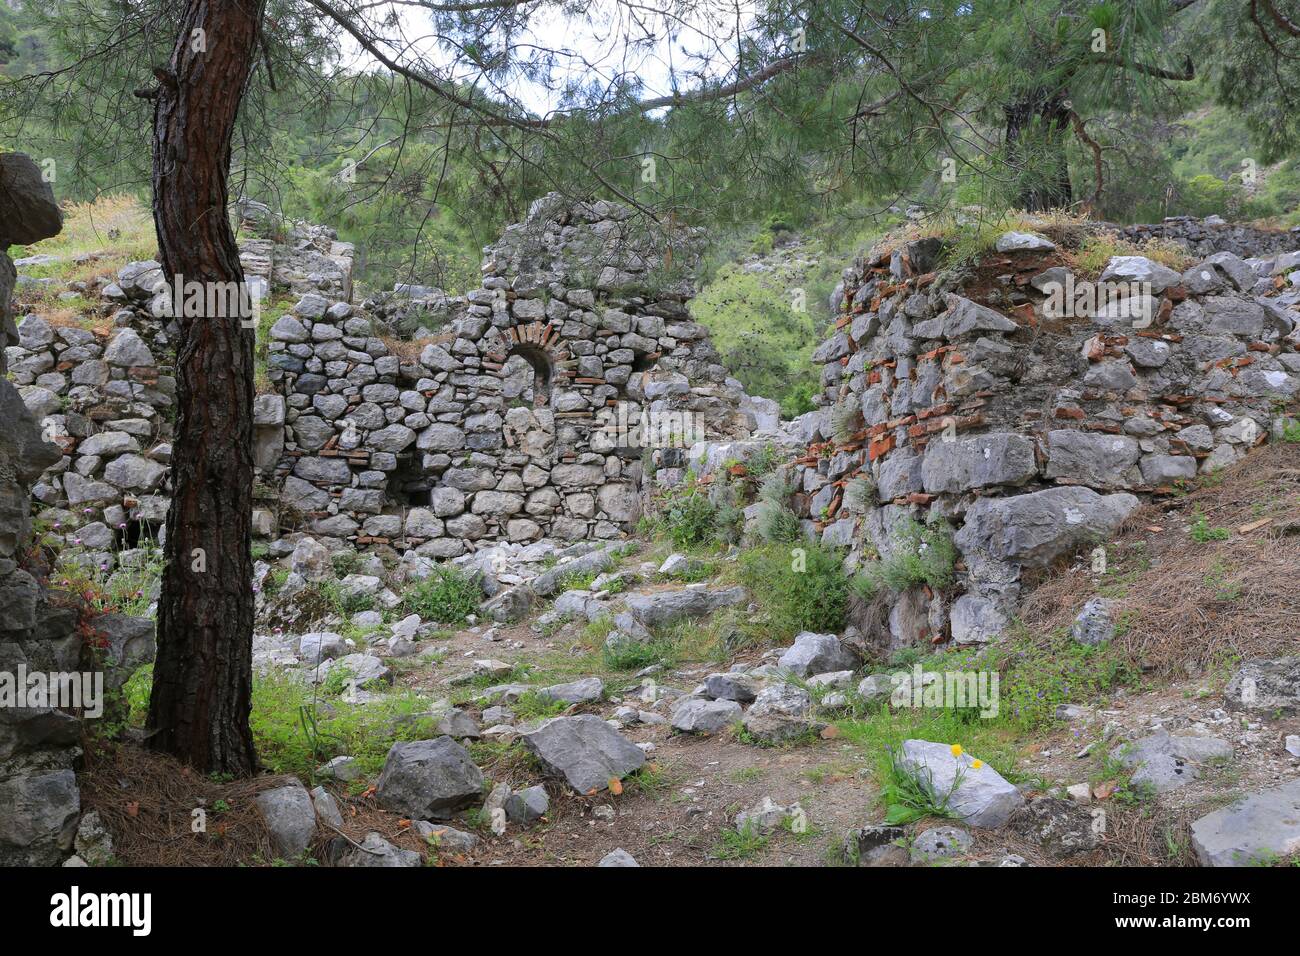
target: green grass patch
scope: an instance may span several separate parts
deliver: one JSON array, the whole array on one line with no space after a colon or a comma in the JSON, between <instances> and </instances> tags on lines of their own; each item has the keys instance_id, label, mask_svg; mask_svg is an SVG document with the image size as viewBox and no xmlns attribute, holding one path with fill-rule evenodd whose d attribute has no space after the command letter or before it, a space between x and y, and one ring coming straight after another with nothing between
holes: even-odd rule
<instances>
[{"instance_id":1,"label":"green grass patch","mask_svg":"<svg viewBox=\"0 0 1300 956\"><path fill-rule=\"evenodd\" d=\"M403 608L406 613L418 614L422 620L450 625L464 623L469 615L477 613L483 596L479 583L459 568L446 564L437 566L429 577L407 590L403 598Z\"/></svg>"},{"instance_id":2,"label":"green grass patch","mask_svg":"<svg viewBox=\"0 0 1300 956\"><path fill-rule=\"evenodd\" d=\"M514 704L510 705L510 709L514 712L517 718L523 721L549 718L564 712L568 705L562 701L547 697L535 690L530 690L523 693Z\"/></svg>"},{"instance_id":3,"label":"green grass patch","mask_svg":"<svg viewBox=\"0 0 1300 956\"><path fill-rule=\"evenodd\" d=\"M771 836L763 834L751 823L747 822L745 826L739 829L724 828L713 848L713 855L716 859L732 861L749 859L762 853L770 845Z\"/></svg>"},{"instance_id":4,"label":"green grass patch","mask_svg":"<svg viewBox=\"0 0 1300 956\"><path fill-rule=\"evenodd\" d=\"M1198 543L1207 543L1211 541L1226 540L1230 538L1230 532L1228 528L1211 526L1208 517L1198 508L1194 513L1194 518L1189 533L1191 538Z\"/></svg>"},{"instance_id":5,"label":"green grass patch","mask_svg":"<svg viewBox=\"0 0 1300 956\"><path fill-rule=\"evenodd\" d=\"M894 528L892 535L895 545L894 553L887 558L867 565L855 583L855 589L865 597L883 586L897 593L915 584L925 584L938 590L952 584L956 559L956 549L952 539L952 530L945 520L937 519L924 525L910 518L906 518Z\"/></svg>"},{"instance_id":6,"label":"green grass patch","mask_svg":"<svg viewBox=\"0 0 1300 956\"><path fill-rule=\"evenodd\" d=\"M293 773L312 780L317 766L335 756L346 754L356 758L366 776L373 776L381 770L389 750L395 742L427 739L437 729L433 719L422 715L428 712L431 702L412 693L395 693L364 705L353 705L340 698L332 698L326 708L313 698L313 688L275 671L254 677L251 725L260 762L272 773Z\"/></svg>"},{"instance_id":7,"label":"green grass patch","mask_svg":"<svg viewBox=\"0 0 1300 956\"><path fill-rule=\"evenodd\" d=\"M781 643L806 630L824 633L843 631L849 590L849 579L843 569L843 554L838 550L825 547L815 542L806 542L797 547L768 544L747 551L741 557L739 571L741 580L768 616L768 634L770 642Z\"/></svg>"}]
</instances>

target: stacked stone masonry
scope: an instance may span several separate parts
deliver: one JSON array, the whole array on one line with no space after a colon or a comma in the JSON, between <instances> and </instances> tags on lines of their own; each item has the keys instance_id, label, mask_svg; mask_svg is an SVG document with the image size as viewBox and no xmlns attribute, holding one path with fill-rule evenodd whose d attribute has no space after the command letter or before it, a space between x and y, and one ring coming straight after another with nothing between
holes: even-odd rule
<instances>
[{"instance_id":1,"label":"stacked stone masonry","mask_svg":"<svg viewBox=\"0 0 1300 956\"><path fill-rule=\"evenodd\" d=\"M9 246L34 242L59 232L62 218L48 184L42 181L39 168L25 154L0 153L0 349L0 436L0 673L6 681L5 695L14 695L18 676L27 673L71 672L78 669L82 651L74 611L50 604L39 574L29 560L31 526L29 489L42 471L60 458L57 449L43 441L40 429L14 385L4 379L7 347L19 340L9 305L16 278L15 266L4 252ZM81 723L74 715L23 698L0 700L0 866L56 864L72 846L80 814L80 799L74 768L80 755Z\"/></svg>"},{"instance_id":2,"label":"stacked stone masonry","mask_svg":"<svg viewBox=\"0 0 1300 956\"><path fill-rule=\"evenodd\" d=\"M526 222L510 227L499 242L485 251L482 286L464 298L440 303L454 317L441 333L411 346L376 337L372 322L348 304L310 295L271 327L270 375L281 393L258 399L259 463L282 487L281 506L298 511L312 535L414 549L427 558L453 558L492 540L524 542L550 537L565 540L619 537L638 515L643 449L610 426L621 420L638 421L643 410L696 414L709 436L747 435L756 425L739 384L728 379L704 328L691 321L685 304L692 291L688 271L679 279L661 265L670 255L689 265L697 239L688 233L667 236L639 232L625 208L606 203L573 206L551 196L535 203Z\"/></svg>"},{"instance_id":3,"label":"stacked stone masonry","mask_svg":"<svg viewBox=\"0 0 1300 956\"><path fill-rule=\"evenodd\" d=\"M320 227L296 225L287 244L253 238L240 246L245 268L254 283L264 280L275 298L290 290L299 299L287 315L267 316L266 390L255 399L256 533L272 537L299 530L336 547L393 547L437 559L454 558L497 540L616 538L638 517L644 444L615 426L639 424L643 411L693 426L711 439L745 436L775 417L773 403L751 398L727 375L704 327L691 321L686 305L700 237L689 231L657 232L639 227L628 209L610 203L572 204L549 195L485 251L482 286L461 299L403 286L380 302L351 303L351 248ZM45 523L74 531L89 563L136 560L135 544L160 532L168 505L171 423L175 390L170 353L174 329L155 307L164 277L157 262L132 263L99 291L113 320L107 333L27 315L9 352L11 371L28 407L65 453L33 489ZM399 297L423 307L435 296L443 321L403 341L376 317L391 314ZM674 450L655 450L655 465L674 465ZM240 207L245 220L260 210Z\"/></svg>"},{"instance_id":4,"label":"stacked stone masonry","mask_svg":"<svg viewBox=\"0 0 1300 956\"><path fill-rule=\"evenodd\" d=\"M829 545L848 546L852 563L895 554L905 521L947 520L960 558L957 584L941 593L921 584L886 599L875 637L886 649L938 640L977 644L997 636L1015 615L1022 571L1091 547L1114 532L1145 496L1174 490L1178 483L1231 464L1288 422L1300 384L1299 252L1275 252L1295 237L1265 234L1265 255L1242 259L1232 252L1214 252L1181 273L1140 256L1114 257L1100 278L1147 298L1072 311L1055 308L1051 284L1075 281L1057 247L1041 235L1008 233L975 269L934 272L943 244L935 238L912 241L854 263L833 295L834 330L814 356L822 366L820 408L791 426L807 449L796 464L793 506L810 532ZM1239 244L1242 233L1204 229Z\"/></svg>"},{"instance_id":5,"label":"stacked stone masonry","mask_svg":"<svg viewBox=\"0 0 1300 956\"><path fill-rule=\"evenodd\" d=\"M1190 254L1203 257L1219 252L1230 252L1240 257L1265 256L1294 250L1300 246L1300 227L1285 231L1268 230L1237 223L1228 223L1216 216L1200 219L1182 216L1168 218L1158 224L1115 227L1116 231L1127 240L1140 243L1152 239L1168 240L1186 248Z\"/></svg>"}]
</instances>

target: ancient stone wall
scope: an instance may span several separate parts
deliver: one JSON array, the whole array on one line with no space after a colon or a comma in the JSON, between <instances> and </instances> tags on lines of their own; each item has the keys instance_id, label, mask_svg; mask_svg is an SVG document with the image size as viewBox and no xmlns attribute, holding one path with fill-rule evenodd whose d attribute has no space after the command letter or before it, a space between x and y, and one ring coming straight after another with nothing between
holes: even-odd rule
<instances>
[{"instance_id":1,"label":"ancient stone wall","mask_svg":"<svg viewBox=\"0 0 1300 956\"><path fill-rule=\"evenodd\" d=\"M275 300L290 292L300 297L288 315L268 316L267 388L255 403L256 532L264 537L302 530L332 546L413 548L428 558L454 558L494 540L617 538L638 515L643 456L664 467L679 464L672 447L695 439L745 436L774 414L771 403L751 398L726 374L704 328L690 321L687 307L700 237L687 230L646 229L624 208L610 203L576 204L549 195L485 253L482 287L461 298L399 285L396 294L358 306L350 301L352 249L321 227L296 224L282 240L254 238L241 243L241 258L253 285L264 283ZM164 278L157 262L131 263L100 290L104 316L96 328L27 315L9 352L11 372L27 406L65 453L33 489L45 523L62 527L85 549L82 560L104 568L140 559L139 543L160 535L168 504L171 424L174 410L170 323L153 308ZM418 305L434 327L402 340L388 326L400 300ZM665 431L684 434L639 435L643 412ZM258 228L271 228L244 204L240 214Z\"/></svg>"},{"instance_id":2,"label":"ancient stone wall","mask_svg":"<svg viewBox=\"0 0 1300 956\"><path fill-rule=\"evenodd\" d=\"M373 320L346 303L309 295L271 328L271 376L283 394L259 398L258 429L267 429L260 462L270 470L281 420L285 442L275 473L283 505L298 512L313 536L414 548L424 557L453 558L488 540L584 539L618 537L638 515L644 444L619 426L640 423L643 411L717 437L749 434L757 423L737 382L728 378L704 328L690 321L687 307L698 237L687 231L662 232L642 227L628 209L610 203L572 204L550 195L534 204L526 221L508 228L500 241L485 250L482 287L460 301L437 297L443 315L454 316L441 334L412 344L377 336Z\"/></svg>"},{"instance_id":3,"label":"ancient stone wall","mask_svg":"<svg viewBox=\"0 0 1300 956\"><path fill-rule=\"evenodd\" d=\"M29 489L44 469L58 460L58 450L42 440L41 431L12 383L0 378L0 865L39 865L55 863L71 849L81 808L73 765L79 756L80 724L74 715L46 706L32 706L25 694L27 673L71 672L79 668L81 649L73 612L51 606L39 581L28 566L31 533ZM11 345L19 338L9 308L16 272L5 252L8 246L38 241L59 231L62 219L48 185L41 180L39 169L25 154L0 153L0 350ZM6 371L6 355L0 351L0 377Z\"/></svg>"},{"instance_id":4,"label":"ancient stone wall","mask_svg":"<svg viewBox=\"0 0 1300 956\"><path fill-rule=\"evenodd\" d=\"M935 274L939 239L911 241L853 264L833 298L836 327L814 356L823 365L821 409L790 428L809 444L795 471L793 505L809 531L829 544L850 546L853 561L863 563L916 545L915 524L941 517L951 524L961 564L956 585L943 591L919 585L886 597L888 616L876 640L893 647L949 638L959 643L983 642L1001 633L1015 614L1021 573L1106 538L1147 497L1240 459L1273 430L1300 390L1299 291L1284 280L1300 263L1300 252L1245 259L1219 252L1181 273L1139 256L1112 258L1094 291L1116 288L1134 297L1088 303L1071 297L1071 309L1049 295L1058 287L1085 289L1052 242L1042 236L1011 233L976 268Z\"/></svg>"},{"instance_id":5,"label":"ancient stone wall","mask_svg":"<svg viewBox=\"0 0 1300 956\"><path fill-rule=\"evenodd\" d=\"M1293 250L1300 246L1300 229L1294 228L1287 231L1263 229L1243 224L1229 223L1216 216L1201 219L1186 217L1170 217L1157 224L1130 225L1117 230L1122 237L1132 242L1140 243L1153 238L1173 241L1183 246L1194 256L1206 257L1217 252L1229 252L1240 257L1264 256Z\"/></svg>"}]
</instances>

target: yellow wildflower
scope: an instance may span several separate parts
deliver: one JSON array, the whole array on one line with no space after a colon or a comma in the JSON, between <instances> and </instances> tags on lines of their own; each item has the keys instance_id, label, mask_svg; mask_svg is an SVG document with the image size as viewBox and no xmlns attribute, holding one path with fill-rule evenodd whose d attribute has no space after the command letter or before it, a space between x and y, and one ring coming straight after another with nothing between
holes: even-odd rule
<instances>
[{"instance_id":1,"label":"yellow wildflower","mask_svg":"<svg viewBox=\"0 0 1300 956\"><path fill-rule=\"evenodd\" d=\"M951 752L954 757L959 757L963 754L963 750L960 744L953 744L951 747Z\"/></svg>"},{"instance_id":2,"label":"yellow wildflower","mask_svg":"<svg viewBox=\"0 0 1300 956\"><path fill-rule=\"evenodd\" d=\"M980 769L983 765L982 761L976 758L971 765L973 769Z\"/></svg>"}]
</instances>

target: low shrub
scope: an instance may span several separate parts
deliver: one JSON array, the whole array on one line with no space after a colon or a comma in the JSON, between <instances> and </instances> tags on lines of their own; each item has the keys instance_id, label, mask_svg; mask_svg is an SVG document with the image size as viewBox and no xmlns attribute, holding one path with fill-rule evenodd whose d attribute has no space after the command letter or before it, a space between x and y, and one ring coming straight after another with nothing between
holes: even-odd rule
<instances>
[{"instance_id":1,"label":"low shrub","mask_svg":"<svg viewBox=\"0 0 1300 956\"><path fill-rule=\"evenodd\" d=\"M406 612L417 614L425 621L432 621L442 624L459 624L464 622L468 616L477 612L482 601L483 593L478 581L464 571L452 565L438 565L429 577L419 582L406 592L403 598L403 607Z\"/></svg>"},{"instance_id":2,"label":"low shrub","mask_svg":"<svg viewBox=\"0 0 1300 956\"><path fill-rule=\"evenodd\" d=\"M843 554L837 549L827 548L814 541L793 548L768 544L746 552L740 559L740 578L770 617L773 639L784 640L803 630L836 634L844 628L850 581L843 568Z\"/></svg>"}]
</instances>

